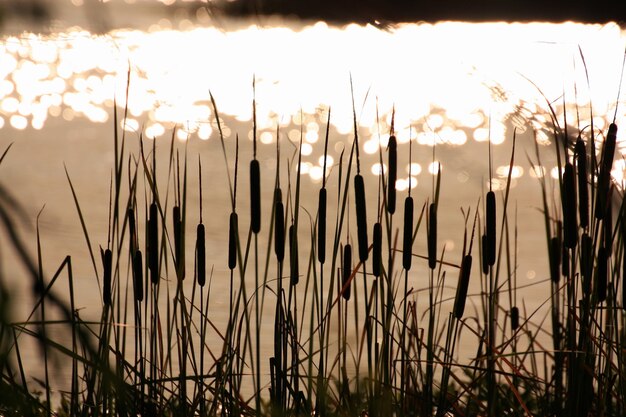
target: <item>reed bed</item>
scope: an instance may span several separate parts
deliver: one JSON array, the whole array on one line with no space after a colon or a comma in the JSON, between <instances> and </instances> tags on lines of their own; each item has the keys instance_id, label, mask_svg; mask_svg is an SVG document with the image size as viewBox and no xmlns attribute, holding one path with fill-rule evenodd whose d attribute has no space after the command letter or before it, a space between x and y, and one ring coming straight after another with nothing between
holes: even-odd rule
<instances>
[{"instance_id":1,"label":"reed bed","mask_svg":"<svg viewBox=\"0 0 626 417\"><path fill-rule=\"evenodd\" d=\"M352 144L333 166L327 166L331 113L328 109L322 180L316 207L302 206L302 141L292 142L276 131L275 178L269 178L257 152L256 97L253 101L252 150L224 136L216 99L211 96L224 162L224 175L217 186L228 188L231 206L221 231L227 244L223 259L208 259L207 240L211 237L203 220L211 209L210 192L201 179L205 155L192 155L175 140L129 139L120 130L116 111L107 240L99 244L101 262L97 262L82 210L69 173L67 177L101 290L101 319L92 323L81 318L73 289L71 255L66 258L49 280L43 268L40 244L37 257L32 258L14 224L19 207L8 188L0 187L0 218L5 235L27 269L36 302L27 321L11 322L6 281L0 279L0 413L4 415L228 415L369 415L373 416L522 415L626 415L626 319L624 295L626 221L623 192L611 179L618 129L612 122L606 133L589 125L578 129L573 136L554 115L549 126L561 175L552 185L545 176L538 180L546 238L545 263L550 272L549 325L537 322L516 294L518 222L510 176L517 156L515 132L510 139L509 172L504 189L476 195L475 201L458 202L464 217L461 258L449 259L437 232L447 220L440 215L441 176L445 176L445 161L439 163L428 198L421 202L408 190L401 219L396 220L398 164L412 162L412 146L397 143L392 114L387 146L380 146L377 157L388 166L375 181L362 175L356 111ZM20 345L32 337L40 344L46 377L40 392L27 385ZM71 390L59 393L49 381L49 351L71 363ZM63 344L49 335L51 307L60 315L59 323L69 329L71 337ZM219 324L210 317L209 306L216 296L226 302L229 320ZM250 154L248 190L238 191L241 160ZM477 341L473 355L460 355L459 346L468 336ZM217 279L229 280L228 293L211 294L211 283ZM186 189L197 185L200 198L198 207L190 206ZM69 304L57 295L64 277L69 283ZM195 224L196 236L186 236L186 222ZM214 275L215 265L222 265L229 278ZM157 164L157 152L166 152L168 164ZM471 281L480 282L481 293L470 294ZM547 331L553 345L543 346L540 335ZM197 157L197 180L187 170ZM540 165L542 156L538 147L530 162ZM262 188L273 190L270 200L262 201ZM421 312L417 298L426 298L428 308ZM450 289L456 294L449 301L443 293ZM193 283L182 284L193 271ZM269 320L272 334L262 331ZM416 251L418 240L427 253ZM0 158L10 157L9 145ZM270 355L260 348L271 345Z\"/></svg>"}]
</instances>

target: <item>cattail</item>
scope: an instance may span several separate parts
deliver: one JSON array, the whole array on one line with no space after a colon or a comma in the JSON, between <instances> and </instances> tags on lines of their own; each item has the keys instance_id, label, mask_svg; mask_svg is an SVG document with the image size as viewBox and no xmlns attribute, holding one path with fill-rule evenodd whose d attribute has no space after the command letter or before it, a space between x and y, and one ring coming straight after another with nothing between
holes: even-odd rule
<instances>
[{"instance_id":1,"label":"cattail","mask_svg":"<svg viewBox=\"0 0 626 417\"><path fill-rule=\"evenodd\" d=\"M251 218L251 229L254 234L259 233L261 226L261 202L260 179L260 166L258 160L253 159L250 164L250 184Z\"/></svg>"},{"instance_id":2,"label":"cattail","mask_svg":"<svg viewBox=\"0 0 626 417\"><path fill-rule=\"evenodd\" d=\"M137 242L136 229L134 211L131 207L127 212L128 221L129 227L129 233L130 245L131 257L137 248L136 246Z\"/></svg>"},{"instance_id":3,"label":"cattail","mask_svg":"<svg viewBox=\"0 0 626 417\"><path fill-rule=\"evenodd\" d=\"M206 279L206 260L205 237L205 227L203 223L199 223L197 227L196 242L196 258L197 280L199 286L202 287L205 285Z\"/></svg>"},{"instance_id":4,"label":"cattail","mask_svg":"<svg viewBox=\"0 0 626 417\"><path fill-rule=\"evenodd\" d=\"M574 249L577 243L577 228L578 230L576 214L576 194L574 170L572 164L568 162L565 166L562 178L563 184L562 206L564 222L563 237L564 244L567 248Z\"/></svg>"},{"instance_id":5,"label":"cattail","mask_svg":"<svg viewBox=\"0 0 626 417\"><path fill-rule=\"evenodd\" d=\"M319 192L318 217L318 261L323 264L325 262L326 236L326 225L327 203L327 193L325 188L321 188Z\"/></svg>"},{"instance_id":6,"label":"cattail","mask_svg":"<svg viewBox=\"0 0 626 417\"><path fill-rule=\"evenodd\" d=\"M388 173L387 194L387 210L390 214L394 214L396 207L396 188L395 186L397 178L397 141L395 135L391 135L389 139L388 146L388 161L389 169Z\"/></svg>"},{"instance_id":7,"label":"cattail","mask_svg":"<svg viewBox=\"0 0 626 417\"><path fill-rule=\"evenodd\" d=\"M489 191L486 196L486 236L487 260L489 265L492 266L495 264L496 252L496 207L495 194L493 191Z\"/></svg>"},{"instance_id":8,"label":"cattail","mask_svg":"<svg viewBox=\"0 0 626 417\"><path fill-rule=\"evenodd\" d=\"M112 252L109 248L103 251L101 248L101 253L103 264L103 300L105 305L111 305L111 289L112 267Z\"/></svg>"},{"instance_id":9,"label":"cattail","mask_svg":"<svg viewBox=\"0 0 626 417\"><path fill-rule=\"evenodd\" d=\"M561 255L562 275L565 277L569 277L570 271L570 259L569 250L563 244L561 245L562 257Z\"/></svg>"},{"instance_id":10,"label":"cattail","mask_svg":"<svg viewBox=\"0 0 626 417\"><path fill-rule=\"evenodd\" d=\"M359 174L356 174L354 180L355 200L357 223L357 234L358 240L359 260L364 263L368 258L368 241L366 219L366 205L364 185L363 177Z\"/></svg>"},{"instance_id":11,"label":"cattail","mask_svg":"<svg viewBox=\"0 0 626 417\"><path fill-rule=\"evenodd\" d=\"M482 270L483 274L487 275L489 272L488 251L487 244L488 246L487 238L486 234L483 234L481 238L482 254Z\"/></svg>"},{"instance_id":12,"label":"cattail","mask_svg":"<svg viewBox=\"0 0 626 417\"><path fill-rule=\"evenodd\" d=\"M346 301L350 299L351 292L349 280L352 270L352 250L350 244L346 244L344 247L343 256L342 281L343 297Z\"/></svg>"},{"instance_id":13,"label":"cattail","mask_svg":"<svg viewBox=\"0 0 626 417\"><path fill-rule=\"evenodd\" d=\"M137 250L134 255L133 260L133 279L135 300L139 302L143 301L143 262L141 250Z\"/></svg>"},{"instance_id":14,"label":"cattail","mask_svg":"<svg viewBox=\"0 0 626 417\"><path fill-rule=\"evenodd\" d=\"M436 260L437 256L436 252L437 234L437 215L435 203L431 203L429 207L429 226L427 232L428 260L429 268L433 270L436 266Z\"/></svg>"},{"instance_id":15,"label":"cattail","mask_svg":"<svg viewBox=\"0 0 626 417\"><path fill-rule=\"evenodd\" d=\"M284 206L282 202L282 193L280 188L276 188L274 193L275 203L275 233L274 248L276 257L278 262L282 262L284 258L285 235L284 224Z\"/></svg>"},{"instance_id":16,"label":"cattail","mask_svg":"<svg viewBox=\"0 0 626 417\"><path fill-rule=\"evenodd\" d=\"M236 249L238 229L238 217L236 212L231 212L229 220L229 230L228 253L228 266L230 270L234 269L236 265Z\"/></svg>"},{"instance_id":17,"label":"cattail","mask_svg":"<svg viewBox=\"0 0 626 417\"><path fill-rule=\"evenodd\" d=\"M581 244L581 265L582 285L584 294L589 294L591 287L591 271L593 259L593 253L592 238L585 232L582 237Z\"/></svg>"},{"instance_id":18,"label":"cattail","mask_svg":"<svg viewBox=\"0 0 626 417\"><path fill-rule=\"evenodd\" d=\"M461 319L463 315L465 307L468 289L472 263L472 256L468 254L464 256L462 261L461 268L459 274L459 281L456 294L454 306L454 314L457 319Z\"/></svg>"},{"instance_id":19,"label":"cattail","mask_svg":"<svg viewBox=\"0 0 626 417\"><path fill-rule=\"evenodd\" d=\"M625 311L626 309L626 258L626 254L625 252L622 256L622 307ZM624 243L626 236L626 230L624 230L625 226L622 226L622 240Z\"/></svg>"},{"instance_id":20,"label":"cattail","mask_svg":"<svg viewBox=\"0 0 626 417\"><path fill-rule=\"evenodd\" d=\"M289 228L289 234L290 256L290 281L291 285L297 285L299 281L299 271L298 248L298 237L296 231L295 225L291 224Z\"/></svg>"},{"instance_id":21,"label":"cattail","mask_svg":"<svg viewBox=\"0 0 626 417\"><path fill-rule=\"evenodd\" d=\"M374 277L380 277L381 273L382 265L382 224L378 222L374 224L373 232L372 265L372 269Z\"/></svg>"},{"instance_id":22,"label":"cattail","mask_svg":"<svg viewBox=\"0 0 626 417\"><path fill-rule=\"evenodd\" d=\"M609 190L610 178L616 143L617 126L612 122L609 127L606 139L603 147L600 171L598 178L595 211L595 217L598 219L603 219L604 217L607 205L607 198Z\"/></svg>"},{"instance_id":23,"label":"cattail","mask_svg":"<svg viewBox=\"0 0 626 417\"><path fill-rule=\"evenodd\" d=\"M613 188L611 187L607 196L607 205L603 222L603 226L604 246L606 250L607 256L610 256L613 246L613 234L612 209L611 204L612 194Z\"/></svg>"},{"instance_id":24,"label":"cattail","mask_svg":"<svg viewBox=\"0 0 626 417\"><path fill-rule=\"evenodd\" d=\"M184 280L184 252L182 243L183 243L181 215L180 206L173 206L173 225L174 231L175 253L175 263L177 272L180 278Z\"/></svg>"},{"instance_id":25,"label":"cattail","mask_svg":"<svg viewBox=\"0 0 626 417\"><path fill-rule=\"evenodd\" d=\"M148 229L148 265L150 272L150 279L153 284L157 284L159 279L158 268L159 249L158 248L158 211L156 203L154 201L150 206L149 212Z\"/></svg>"},{"instance_id":26,"label":"cattail","mask_svg":"<svg viewBox=\"0 0 626 417\"><path fill-rule=\"evenodd\" d=\"M607 296L607 272L608 262L607 251L605 247L601 246L598 251L597 261L596 278L596 294L598 303L605 301Z\"/></svg>"},{"instance_id":27,"label":"cattail","mask_svg":"<svg viewBox=\"0 0 626 417\"><path fill-rule=\"evenodd\" d=\"M405 200L404 213L404 224L403 247L403 268L407 271L411 269L412 253L412 245L413 241L412 237L413 231L413 219L414 203L412 197L408 196ZM430 257L429 260L430 263Z\"/></svg>"},{"instance_id":28,"label":"cattail","mask_svg":"<svg viewBox=\"0 0 626 417\"><path fill-rule=\"evenodd\" d=\"M550 258L549 262L550 266L550 275L553 283L558 283L560 276L561 250L562 251L560 243L558 237L553 237L550 239L550 243L549 254Z\"/></svg>"},{"instance_id":29,"label":"cattail","mask_svg":"<svg viewBox=\"0 0 626 417\"><path fill-rule=\"evenodd\" d=\"M622 276L621 274L622 280L622 308L626 311L626 249L622 255ZM621 234L622 242L626 242L626 223L623 218L620 223L621 225Z\"/></svg>"},{"instance_id":30,"label":"cattail","mask_svg":"<svg viewBox=\"0 0 626 417\"><path fill-rule=\"evenodd\" d=\"M276 378L276 361L275 357L270 357L269 361L270 367L270 397L273 401L277 401L277 394L276 387L278 384Z\"/></svg>"},{"instance_id":31,"label":"cattail","mask_svg":"<svg viewBox=\"0 0 626 417\"><path fill-rule=\"evenodd\" d=\"M587 182L587 154L585 145L581 138L578 138L575 146L577 177L578 180L579 222L581 228L586 228L589 224L589 198Z\"/></svg>"},{"instance_id":32,"label":"cattail","mask_svg":"<svg viewBox=\"0 0 626 417\"><path fill-rule=\"evenodd\" d=\"M515 331L519 326L519 309L516 307L512 307L510 312L511 316L511 326L513 331Z\"/></svg>"}]
</instances>

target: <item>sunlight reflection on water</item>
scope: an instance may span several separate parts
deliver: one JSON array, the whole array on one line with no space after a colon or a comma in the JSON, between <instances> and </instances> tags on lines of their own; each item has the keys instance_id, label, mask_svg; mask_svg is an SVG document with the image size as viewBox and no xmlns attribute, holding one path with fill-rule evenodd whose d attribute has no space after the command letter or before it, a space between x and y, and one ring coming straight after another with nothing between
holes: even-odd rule
<instances>
[{"instance_id":1,"label":"sunlight reflection on water","mask_svg":"<svg viewBox=\"0 0 626 417\"><path fill-rule=\"evenodd\" d=\"M584 126L590 124L588 106L593 103L595 127L601 132L615 111L626 34L617 25L464 23L403 24L384 32L372 26L349 25L341 29L318 23L297 28L252 26L228 32L215 27L188 30L114 31L102 37L79 30L45 36L30 34L2 38L0 49L0 127L43 129L48 117L85 117L95 123L108 122L114 98L124 103L128 72L130 80L126 129L136 131L142 128L147 137L168 136L174 126L178 126L180 140L195 136L206 141L217 133L208 91L217 98L220 113L248 122L252 116L252 77L257 77L257 116L261 142L268 145L275 140L276 125L301 124L300 111L304 113L305 156L312 153L312 146L324 133L323 113L332 106L332 127L342 135L352 131L351 75L354 80L354 94L359 124L366 134L361 143L366 154L373 154L386 144L392 106L396 106L395 123L399 144L408 142L412 132L419 145L447 144L460 147L469 141L504 143L507 122L522 130L533 126L538 132L538 140L547 142L546 132L541 129L549 119L546 102L550 100L562 121L562 101L568 102L566 120ZM618 106L617 124L623 124L626 106ZM299 140L299 128L287 133L291 140ZM590 77L587 84L581 51ZM317 170L307 170L310 176L319 177ZM235 134L227 128L226 137Z\"/></svg>"}]
</instances>

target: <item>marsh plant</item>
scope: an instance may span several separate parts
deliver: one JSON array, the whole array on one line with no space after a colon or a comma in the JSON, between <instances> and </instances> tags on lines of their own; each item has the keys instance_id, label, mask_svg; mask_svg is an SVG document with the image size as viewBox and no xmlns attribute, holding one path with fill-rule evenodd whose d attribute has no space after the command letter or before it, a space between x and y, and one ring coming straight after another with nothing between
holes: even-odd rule
<instances>
[{"instance_id":1,"label":"marsh plant","mask_svg":"<svg viewBox=\"0 0 626 417\"><path fill-rule=\"evenodd\" d=\"M352 143L331 166L327 166L332 112L327 108L323 153L323 173L316 206L302 206L302 138L294 143L276 129L275 176L265 173L257 152L256 97L253 101L252 141L242 146L238 138L225 138L216 98L211 97L225 169L219 185L229 190L230 214L223 219L221 233L228 243L221 259L208 259L205 219L212 206L201 177L206 155L192 155L175 139L128 138L118 125L127 115L115 110L112 144L115 157L111 178L107 241L96 243L88 233L81 203L68 172L67 179L101 291L101 317L95 322L84 321L76 304L70 254L51 276L42 268L42 250L37 229L37 256L32 257L15 224L19 205L7 185L0 188L0 216L3 232L26 268L36 302L27 321L12 322L6 282L0 280L0 412L4 415L371 415L547 415L626 415L626 371L623 352L626 344L623 277L626 271L623 190L611 180L618 130L614 122L604 132L591 125L573 130L551 110L550 130L560 174L555 182L543 176L537 180L545 226L545 262L550 272L549 316L551 347L539 342L542 326L537 326L516 295L518 225L510 176L516 157L516 133L511 134L509 171L505 188L488 190L471 202L458 201L466 227L461 231L462 253L458 259L448 259L437 232L448 219L441 215L441 181L447 162L439 163L427 198L423 201L395 189L400 158L413 158L412 140L402 145L396 139L392 112L386 145L378 147L377 160L386 167L371 185L362 174L356 111ZM45 380L37 392L28 385L20 347L26 338L35 338L41 348ZM63 357L71 370L69 389L59 393L50 383L50 354ZM48 335L50 309L71 334L64 345ZM227 301L228 321L216 323L208 312L213 296ZM468 336L478 341L473 356L459 355L459 345ZM227 293L211 294L211 282L228 279ZM192 207L187 196L191 187L198 187L199 205ZM445 287L456 291L452 308L443 302ZM228 278L213 275L214 265L227 265ZM427 297L429 309L420 312L416 297ZM470 281L479 282L481 293L469 294ZM168 164L157 163L156 153L167 153ZM419 239L426 245L426 255L414 250ZM539 146L529 160L541 165ZM262 188L271 190L272 199L262 201ZM187 236L187 223L195 223L195 235ZM213 348L208 338L218 339L220 349ZM268 320L274 332L261 331ZM156 180L166 171L167 184ZM476 309L467 309L470 296ZM0 160L10 156L9 145ZM252 158L244 164L243 151ZM197 166L197 178L188 173Z\"/></svg>"}]
</instances>

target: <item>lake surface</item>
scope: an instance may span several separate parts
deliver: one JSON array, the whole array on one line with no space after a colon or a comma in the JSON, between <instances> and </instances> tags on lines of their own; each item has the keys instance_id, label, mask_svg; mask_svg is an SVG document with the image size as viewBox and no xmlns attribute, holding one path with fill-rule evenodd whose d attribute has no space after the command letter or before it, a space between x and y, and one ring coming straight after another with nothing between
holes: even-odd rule
<instances>
[{"instance_id":1,"label":"lake surface","mask_svg":"<svg viewBox=\"0 0 626 417\"><path fill-rule=\"evenodd\" d=\"M140 133L147 148L156 140L160 186L173 194L173 182L166 169L172 134L175 146L189 161L188 203L191 208L187 224L190 252L198 216L198 158L202 163L204 221L207 229L207 265L214 267L210 315L221 330L227 325L229 273L226 265L227 219L231 209L225 165L209 93L214 95L221 118L231 176L236 136L241 137L242 176L238 206L243 229L247 229L247 165L252 156L252 84L255 79L258 152L263 178L263 211L269 213L276 170L276 131L281 141L281 184L288 189L287 161L294 182L296 145L302 137L302 206L314 217L323 173L323 153L327 114L331 108L328 172L329 202L336 204L338 163L342 152L353 144L353 99L368 201L368 225L374 223L380 161L377 153L387 145L393 108L400 151L397 189L403 199L410 188L418 211L432 196L434 161L440 162L442 173L439 250L445 249L445 260L457 265L461 260L464 225L463 210L472 212L489 186L488 141L492 143L493 175L491 182L500 203L506 183L514 130L517 136L509 213L516 213L519 232L517 267L511 266L520 288L517 301L541 328L549 292L545 231L541 209L539 177L546 175L553 188L556 171L548 102L561 123L584 127L590 124L589 102L593 104L594 127L604 132L614 116L618 126L626 126L625 90L619 93L626 34L618 25L463 23L401 24L383 29L378 27L270 20L261 22L218 20L197 13L187 18L161 18L149 24L143 19L139 29L118 29L96 34L76 26L42 34L14 33L2 36L0 44L0 151L14 144L0 167L0 181L23 206L19 229L33 256L36 252L35 220L39 211L44 270L49 278L67 254L71 255L81 318L99 319L102 299L65 172L73 182L93 247L106 246L109 214L109 190L113 161L113 102L118 102L119 131L124 131L128 152L138 158ZM13 295L15 321L25 319L32 306L30 284L4 235L0 237L2 274ZM409 277L420 308L425 308L426 297L419 297L427 285L426 261L417 258ZM300 220L302 270L308 263L311 219L303 214ZM618 185L624 179L624 135L618 133L618 150L613 173ZM34 374L41 365L37 348L23 352L25 364ZM457 269L447 268L450 279L444 298L455 296ZM420 228L413 252L426 255L426 233ZM273 309L268 309L263 331L273 332ZM480 287L477 273L469 291L478 295ZM536 165L535 141L539 143L542 166ZM187 253L187 269L193 271L193 252ZM350 214L350 233L355 236L354 214ZM262 352L271 355L270 337ZM193 282L189 278L184 287L190 295ZM64 282L54 289L65 294ZM267 237L261 237L261 247L267 247ZM269 228L268 213L262 227ZM475 348L468 342L466 355ZM141 200L147 186L141 183ZM125 102L129 113L122 118Z\"/></svg>"}]
</instances>

